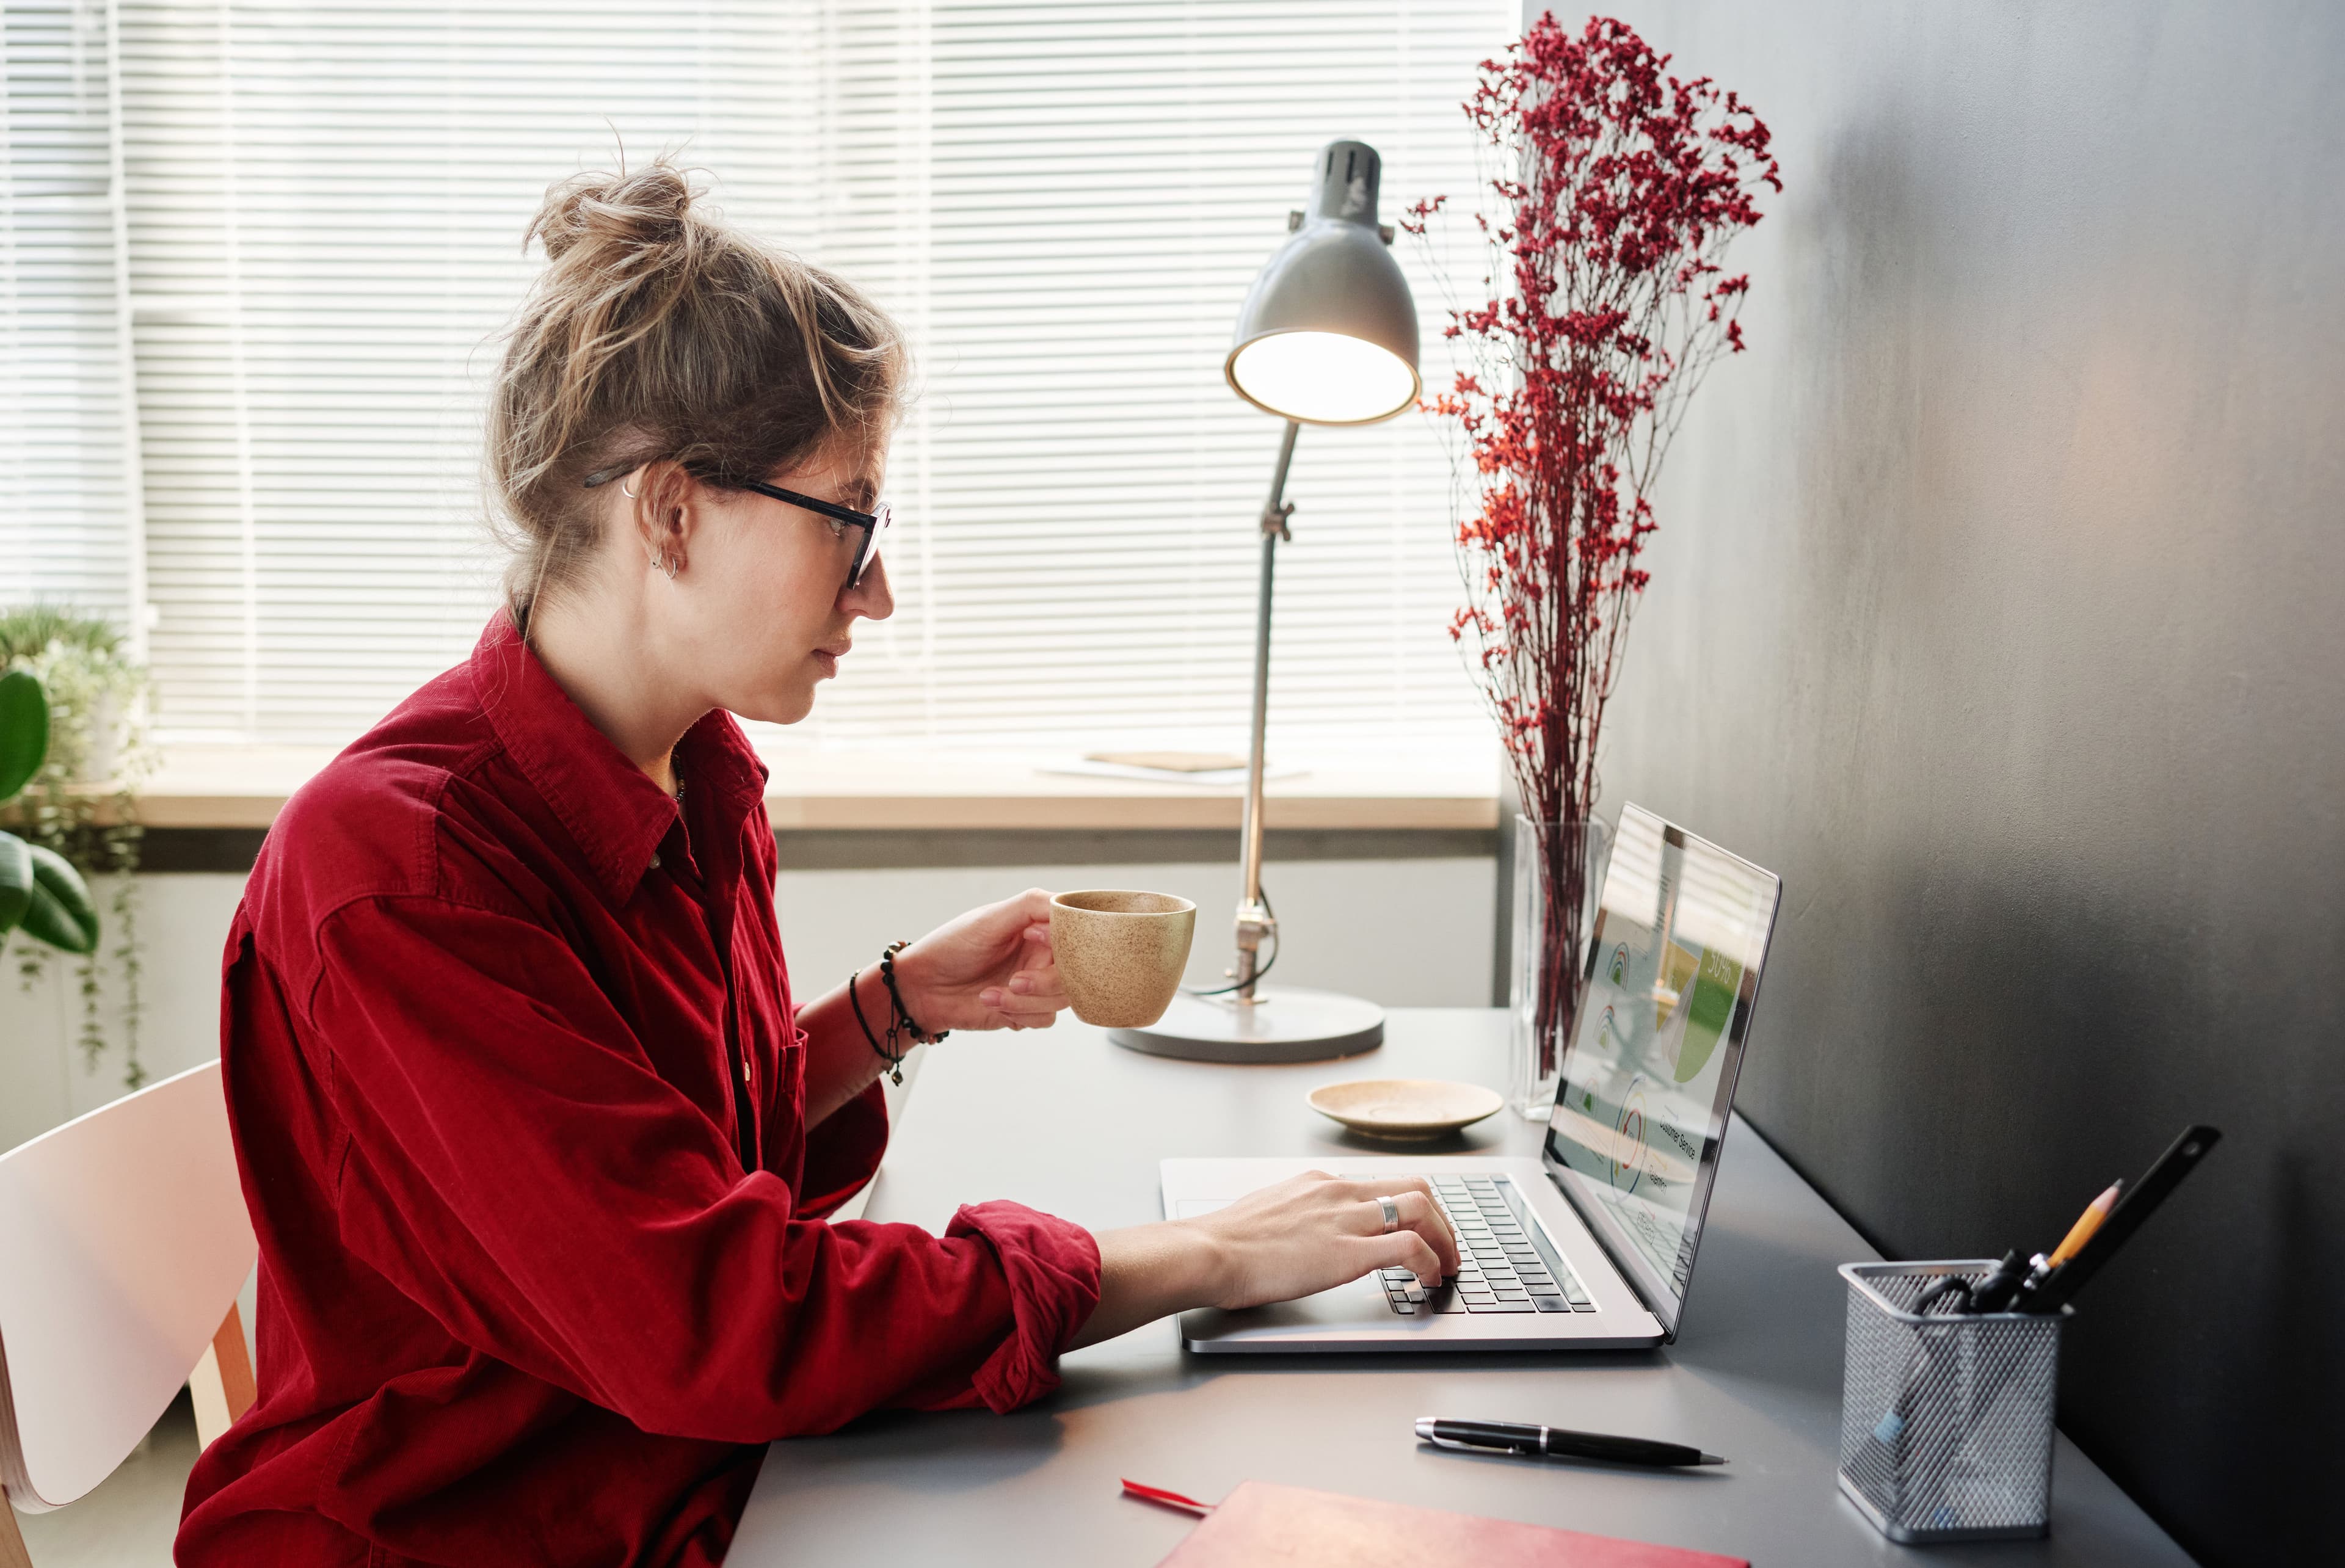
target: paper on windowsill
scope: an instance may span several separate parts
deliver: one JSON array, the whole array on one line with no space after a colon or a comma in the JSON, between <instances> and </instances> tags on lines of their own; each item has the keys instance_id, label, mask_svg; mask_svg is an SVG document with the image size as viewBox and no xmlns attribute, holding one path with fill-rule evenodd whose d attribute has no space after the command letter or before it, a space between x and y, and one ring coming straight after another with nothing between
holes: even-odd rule
<instances>
[{"instance_id":1,"label":"paper on windowsill","mask_svg":"<svg viewBox=\"0 0 2345 1568\"><path fill-rule=\"evenodd\" d=\"M1152 784L1171 784L1206 787L1245 786L1248 770L1244 766L1198 771L1152 768L1081 759L1071 759L1040 764L1035 771L1051 774L1100 777ZM1307 776L1308 769L1265 767L1265 780Z\"/></svg>"}]
</instances>

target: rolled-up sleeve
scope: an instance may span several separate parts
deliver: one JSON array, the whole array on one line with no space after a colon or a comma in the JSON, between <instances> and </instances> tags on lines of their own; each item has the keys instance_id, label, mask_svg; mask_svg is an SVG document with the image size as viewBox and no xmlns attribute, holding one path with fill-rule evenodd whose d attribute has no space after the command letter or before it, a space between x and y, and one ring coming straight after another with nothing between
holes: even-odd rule
<instances>
[{"instance_id":1,"label":"rolled-up sleeve","mask_svg":"<svg viewBox=\"0 0 2345 1568\"><path fill-rule=\"evenodd\" d=\"M998 1413L1012 1410L1057 1386L1055 1360L1096 1308L1099 1293L1099 1260L1096 1244L1088 1232L1016 1203L996 1201L960 1209L948 1230L948 1237L980 1235L995 1249L1008 1282L1016 1328L971 1375L972 1391ZM1081 1239L1075 1247L1068 1246L1070 1229Z\"/></svg>"},{"instance_id":2,"label":"rolled-up sleeve","mask_svg":"<svg viewBox=\"0 0 2345 1568\"><path fill-rule=\"evenodd\" d=\"M743 1171L724 1129L661 1077L574 951L534 921L424 895L369 897L338 910L324 926L305 1020L347 1140L337 1163L335 1203L346 1246L467 1344L624 1415L646 1431L747 1443L832 1429L876 1407L1011 1409L1055 1386L1054 1360L1096 1306L1100 1260L1088 1231L1008 1202L965 1208L941 1238L909 1226L821 1220L822 1204L867 1179L885 1139L884 1108L852 1101L810 1138L807 1165L816 1209L773 1171Z\"/></svg>"}]
</instances>

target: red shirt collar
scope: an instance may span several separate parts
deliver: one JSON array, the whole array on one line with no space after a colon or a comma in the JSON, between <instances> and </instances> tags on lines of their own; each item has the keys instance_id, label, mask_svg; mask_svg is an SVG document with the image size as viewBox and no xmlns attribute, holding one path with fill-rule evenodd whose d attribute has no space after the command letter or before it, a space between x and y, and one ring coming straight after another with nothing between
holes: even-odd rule
<instances>
[{"instance_id":1,"label":"red shirt collar","mask_svg":"<svg viewBox=\"0 0 2345 1568\"><path fill-rule=\"evenodd\" d=\"M502 610L492 616L469 661L482 710L507 754L563 824L614 903L624 903L632 895L659 844L680 815L678 803L624 755L560 687ZM767 771L730 714L719 709L704 715L685 735L675 753L688 791L705 791L720 821L728 824L762 807Z\"/></svg>"}]
</instances>

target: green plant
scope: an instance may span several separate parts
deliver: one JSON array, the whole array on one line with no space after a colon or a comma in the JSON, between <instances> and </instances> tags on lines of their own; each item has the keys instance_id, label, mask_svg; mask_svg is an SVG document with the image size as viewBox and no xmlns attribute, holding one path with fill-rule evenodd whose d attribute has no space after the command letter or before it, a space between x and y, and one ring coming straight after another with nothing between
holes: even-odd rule
<instances>
[{"instance_id":1,"label":"green plant","mask_svg":"<svg viewBox=\"0 0 2345 1568\"><path fill-rule=\"evenodd\" d=\"M95 951L99 938L99 921L82 875L67 860L45 845L31 844L13 833L0 830L0 936L21 929L27 936L71 953L87 955ZM47 698L39 682L25 671L12 670L0 674L0 804L14 797L39 773L47 753L49 733Z\"/></svg>"},{"instance_id":2,"label":"green plant","mask_svg":"<svg viewBox=\"0 0 2345 1568\"><path fill-rule=\"evenodd\" d=\"M86 921L82 936L66 942L35 901L15 923L0 918L0 938L21 933L14 946L21 979L28 986L44 974L51 946L76 955L82 1016L78 1041L93 1070L107 1043L99 1007L108 959L123 979L121 1020L127 1050L125 1083L135 1089L146 1077L138 1057L142 968L137 922L140 836L133 794L155 763L144 738L145 673L107 622L41 606L0 613L0 667L11 695L0 714L6 765L0 765L0 801L17 796L6 814L39 884L43 867L114 877L108 905L115 942L110 952L101 952L96 910L80 873L71 878ZM37 710L38 744L18 738L31 736Z\"/></svg>"}]
</instances>

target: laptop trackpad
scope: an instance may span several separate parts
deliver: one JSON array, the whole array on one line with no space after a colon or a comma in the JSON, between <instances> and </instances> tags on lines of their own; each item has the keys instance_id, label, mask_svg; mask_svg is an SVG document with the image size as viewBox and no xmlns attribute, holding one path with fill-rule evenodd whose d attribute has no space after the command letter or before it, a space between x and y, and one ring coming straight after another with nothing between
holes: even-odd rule
<instances>
[{"instance_id":1,"label":"laptop trackpad","mask_svg":"<svg viewBox=\"0 0 2345 1568\"><path fill-rule=\"evenodd\" d=\"M1242 1333L1254 1340L1273 1340L1288 1335L1319 1335L1332 1330L1357 1329L1365 1326L1396 1326L1405 1320L1395 1318L1376 1274L1302 1299L1232 1311L1204 1309L1181 1314L1183 1336L1193 1342Z\"/></svg>"}]
</instances>

